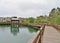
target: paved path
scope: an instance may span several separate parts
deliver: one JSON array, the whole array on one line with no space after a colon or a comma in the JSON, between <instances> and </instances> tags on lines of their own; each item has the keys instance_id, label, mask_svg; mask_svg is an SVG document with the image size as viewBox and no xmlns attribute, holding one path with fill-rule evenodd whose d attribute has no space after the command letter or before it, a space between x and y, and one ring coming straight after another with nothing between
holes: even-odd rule
<instances>
[{"instance_id":1,"label":"paved path","mask_svg":"<svg viewBox=\"0 0 60 43\"><path fill-rule=\"evenodd\" d=\"M45 29L42 41L42 43L60 43L60 32L55 29L55 28L48 26L46 26Z\"/></svg>"}]
</instances>

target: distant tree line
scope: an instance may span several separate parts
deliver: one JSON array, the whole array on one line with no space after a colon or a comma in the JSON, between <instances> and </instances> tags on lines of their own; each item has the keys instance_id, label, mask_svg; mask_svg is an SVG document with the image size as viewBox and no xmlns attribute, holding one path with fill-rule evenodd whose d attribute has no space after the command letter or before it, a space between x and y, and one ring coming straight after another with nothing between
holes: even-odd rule
<instances>
[{"instance_id":1,"label":"distant tree line","mask_svg":"<svg viewBox=\"0 0 60 43\"><path fill-rule=\"evenodd\" d=\"M43 23L48 24L56 24L60 25L60 8L58 7L56 8L54 8L50 11L49 16L44 15L46 16L39 16L35 18L31 17L27 18L23 18L19 17L20 22L23 23L31 23L42 24L40 23L45 24ZM11 19L9 17L5 19L1 19L0 17L0 22L3 22L1 21L6 22L11 22Z\"/></svg>"},{"instance_id":2,"label":"distant tree line","mask_svg":"<svg viewBox=\"0 0 60 43\"><path fill-rule=\"evenodd\" d=\"M24 19L24 22L33 23L37 23L38 24L42 23L49 24L56 24L60 25L60 8L58 7L56 8L54 8L50 11L49 16L44 15L46 16L39 16L35 18L31 17Z\"/></svg>"}]
</instances>

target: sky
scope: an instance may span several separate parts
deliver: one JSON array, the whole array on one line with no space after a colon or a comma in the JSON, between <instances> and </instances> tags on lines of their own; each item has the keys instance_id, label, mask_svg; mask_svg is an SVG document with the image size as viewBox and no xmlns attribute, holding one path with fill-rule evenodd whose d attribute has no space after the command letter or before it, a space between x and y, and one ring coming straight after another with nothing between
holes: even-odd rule
<instances>
[{"instance_id":1,"label":"sky","mask_svg":"<svg viewBox=\"0 0 60 43\"><path fill-rule=\"evenodd\" d=\"M60 7L60 0L0 0L0 17L8 17L6 16L11 17L11 16L24 17L36 17L42 15L47 15L48 17L50 10L51 12L51 9L55 8Z\"/></svg>"}]
</instances>

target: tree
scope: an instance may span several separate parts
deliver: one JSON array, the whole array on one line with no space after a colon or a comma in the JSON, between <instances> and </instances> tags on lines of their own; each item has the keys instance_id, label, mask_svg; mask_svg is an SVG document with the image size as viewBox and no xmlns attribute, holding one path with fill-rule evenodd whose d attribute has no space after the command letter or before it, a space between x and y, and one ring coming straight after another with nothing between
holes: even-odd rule
<instances>
[{"instance_id":1,"label":"tree","mask_svg":"<svg viewBox=\"0 0 60 43\"><path fill-rule=\"evenodd\" d=\"M49 19L52 25L53 24L60 24L60 8L58 7L57 9L53 8L50 13L49 15Z\"/></svg>"},{"instance_id":2,"label":"tree","mask_svg":"<svg viewBox=\"0 0 60 43\"><path fill-rule=\"evenodd\" d=\"M26 20L30 23L33 23L35 19L32 17L31 17Z\"/></svg>"}]
</instances>

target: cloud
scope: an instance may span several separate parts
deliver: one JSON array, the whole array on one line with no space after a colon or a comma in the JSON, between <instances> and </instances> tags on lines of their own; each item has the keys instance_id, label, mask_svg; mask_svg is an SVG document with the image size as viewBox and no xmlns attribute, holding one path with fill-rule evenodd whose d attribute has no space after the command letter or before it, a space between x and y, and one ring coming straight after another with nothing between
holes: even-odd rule
<instances>
[{"instance_id":1,"label":"cloud","mask_svg":"<svg viewBox=\"0 0 60 43\"><path fill-rule=\"evenodd\" d=\"M30 17L30 16L34 17L42 15L48 15L48 14L52 8L60 6L60 2L59 4L60 1L56 0L0 0L0 16L13 16L26 17Z\"/></svg>"}]
</instances>

